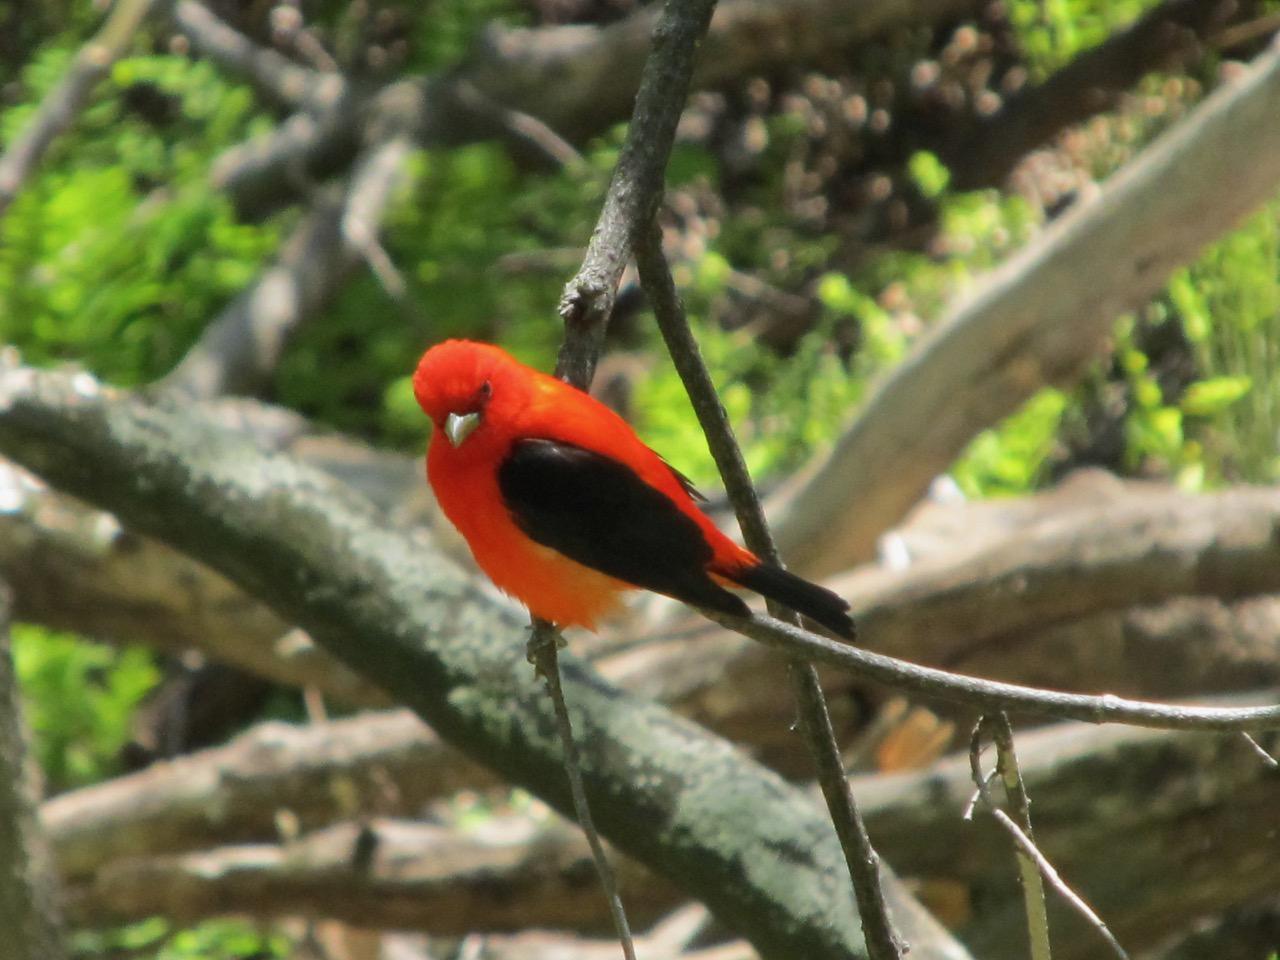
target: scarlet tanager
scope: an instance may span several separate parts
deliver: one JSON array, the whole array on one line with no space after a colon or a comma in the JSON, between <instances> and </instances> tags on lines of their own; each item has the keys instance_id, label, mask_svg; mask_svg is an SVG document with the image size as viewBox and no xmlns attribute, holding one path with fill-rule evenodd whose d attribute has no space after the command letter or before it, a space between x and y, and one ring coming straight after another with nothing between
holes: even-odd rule
<instances>
[{"instance_id":1,"label":"scarlet tanager","mask_svg":"<svg viewBox=\"0 0 1280 960\"><path fill-rule=\"evenodd\" d=\"M427 474L442 510L466 540L480 568L503 590L525 604L534 615L562 626L596 628L598 621L616 608L624 591L642 587L705 609L746 616L747 604L724 585L742 586L773 599L851 640L855 630L844 599L762 560L724 535L695 503L699 496L689 481L643 443L623 418L584 392L522 364L496 346L451 339L425 352L412 379L416 399L435 425L427 457Z\"/></svg>"}]
</instances>

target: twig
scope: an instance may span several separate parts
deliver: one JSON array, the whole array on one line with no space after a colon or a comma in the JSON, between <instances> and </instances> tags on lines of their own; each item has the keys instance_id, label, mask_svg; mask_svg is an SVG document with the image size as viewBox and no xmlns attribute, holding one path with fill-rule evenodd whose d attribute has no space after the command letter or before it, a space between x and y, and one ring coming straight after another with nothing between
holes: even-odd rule
<instances>
[{"instance_id":1,"label":"twig","mask_svg":"<svg viewBox=\"0 0 1280 960\"><path fill-rule=\"evenodd\" d=\"M1280 768L1280 762L1268 751L1251 735L1247 732L1242 731L1241 735L1251 748L1266 765L1274 769Z\"/></svg>"},{"instance_id":2,"label":"twig","mask_svg":"<svg viewBox=\"0 0 1280 960\"><path fill-rule=\"evenodd\" d=\"M855 675L899 689L984 709L1028 712L1095 723L1123 723L1151 728L1232 732L1280 729L1280 706L1233 708L1200 707L1131 700L1107 694L1091 695L1060 692L977 678L903 661L826 638L770 617L741 618L704 610L704 614L727 628L773 648L850 671Z\"/></svg>"},{"instance_id":3,"label":"twig","mask_svg":"<svg viewBox=\"0 0 1280 960\"><path fill-rule=\"evenodd\" d=\"M581 269L566 286L559 309L567 329L557 364L557 375L582 388L589 384L603 344L605 328L616 297L618 283L642 231L647 229L663 193L664 175L678 122L687 96L699 40L705 35L716 0L666 0L653 32L651 51L646 61L627 134Z\"/></svg>"},{"instance_id":4,"label":"twig","mask_svg":"<svg viewBox=\"0 0 1280 960\"><path fill-rule=\"evenodd\" d=\"M316 70L300 65L272 49L261 46L228 24L197 0L179 0L173 11L174 24L199 53L215 61L224 68L248 80L260 92L281 105L316 112L329 108L347 93L346 80L338 73Z\"/></svg>"},{"instance_id":5,"label":"twig","mask_svg":"<svg viewBox=\"0 0 1280 960\"><path fill-rule=\"evenodd\" d=\"M987 792L988 777L981 771L981 732L989 719L985 716L975 729L971 744L970 759L974 780L980 795L995 819L1011 835L1019 852L1019 862L1027 898L1028 920L1030 925L1033 920L1032 894L1026 885L1027 875L1022 869L1023 858L1030 860L1038 872L1090 925L1094 927L1121 960L1129 960L1127 953L1104 922L1088 904L1064 882L1052 864L1037 847L1027 831L1022 828L1010 815L996 805ZM1049 957L1047 938L1041 945L1036 942L1036 926L1032 923L1030 930L1032 941L1032 958L1042 960ZM1011 735L1008 731L1008 721L1002 717L1005 734L1010 737L1007 752L997 739L997 748L1000 754L998 764L1003 765L1012 755ZM1039 927L1048 934L1043 918L1044 905L1042 888L1039 892ZM1012 774L1007 770L1000 772L1008 790L1010 776L1017 777L1016 765ZM1000 720L996 720L993 727L996 737L1000 737Z\"/></svg>"},{"instance_id":6,"label":"twig","mask_svg":"<svg viewBox=\"0 0 1280 960\"><path fill-rule=\"evenodd\" d=\"M106 75L111 66L124 52L142 23L159 0L116 0L114 7L99 31L79 50L66 73L42 101L35 113L0 157L0 218L5 213L54 140L71 126L80 110L86 105L95 84Z\"/></svg>"},{"instance_id":7,"label":"twig","mask_svg":"<svg viewBox=\"0 0 1280 960\"><path fill-rule=\"evenodd\" d=\"M970 759L979 794L995 810L986 789L987 779L981 771L981 749L984 730L989 733L997 749L996 773L1002 778L1011 814L1029 841L1034 842L1028 798L1015 753L1011 728L1007 716L1001 712L984 715L975 726L971 742ZM1049 935L1047 909L1042 879L1035 859L1018 847L1016 856L1026 912L1031 960L1051 960L1052 954Z\"/></svg>"},{"instance_id":8,"label":"twig","mask_svg":"<svg viewBox=\"0 0 1280 960\"><path fill-rule=\"evenodd\" d=\"M615 875L606 855L592 817L582 778L580 757L573 735L572 726L562 688L558 660L558 647L564 641L553 624L534 617L528 647L528 658L544 680L554 706L558 732L564 749L564 762L576 816L589 845L598 876L606 896L617 936L627 960L635 960L635 948L629 925L618 890Z\"/></svg>"},{"instance_id":9,"label":"twig","mask_svg":"<svg viewBox=\"0 0 1280 960\"><path fill-rule=\"evenodd\" d=\"M214 319L162 383L192 396L209 397L224 393L253 393L271 377L290 337L306 321L321 311L363 257L394 299L404 283L377 240L377 226L394 193L410 150L407 138L394 136L370 147L345 187L329 186L318 191L308 213L286 243L276 262Z\"/></svg>"},{"instance_id":10,"label":"twig","mask_svg":"<svg viewBox=\"0 0 1280 960\"><path fill-rule=\"evenodd\" d=\"M661 228L653 221L636 243L636 256L642 285L651 303L669 353L687 391L742 528L747 546L765 561L779 563L778 554L739 447L691 331L662 250ZM878 857L872 846L848 783L822 690L813 665L793 656L787 664L803 729L815 762L817 775L850 872L870 958L874 960L892 960L901 956L904 948L892 927L880 882ZM770 601L770 610L798 627L800 618Z\"/></svg>"}]
</instances>

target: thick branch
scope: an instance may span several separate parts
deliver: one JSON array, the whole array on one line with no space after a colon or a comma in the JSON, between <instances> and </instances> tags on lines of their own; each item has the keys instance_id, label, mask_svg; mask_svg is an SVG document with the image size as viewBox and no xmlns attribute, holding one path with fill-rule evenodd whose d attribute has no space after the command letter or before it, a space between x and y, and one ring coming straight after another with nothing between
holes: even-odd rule
<instances>
[{"instance_id":1,"label":"thick branch","mask_svg":"<svg viewBox=\"0 0 1280 960\"><path fill-rule=\"evenodd\" d=\"M86 104L95 86L107 73L113 63L125 53L135 34L159 0L116 0L111 12L96 35L78 51L66 73L46 96L32 117L0 157L0 218L4 214L24 184L33 174L50 145L74 123L76 117Z\"/></svg>"},{"instance_id":2,"label":"thick branch","mask_svg":"<svg viewBox=\"0 0 1280 960\"><path fill-rule=\"evenodd\" d=\"M66 956L61 929L61 906L58 900L54 868L37 811L39 791L37 766L31 757L9 637L7 587L0 597L0 927L5 937L4 955L13 960L59 960Z\"/></svg>"},{"instance_id":3,"label":"thick branch","mask_svg":"<svg viewBox=\"0 0 1280 960\"><path fill-rule=\"evenodd\" d=\"M420 713L444 737L564 811L568 805L552 711L520 654L524 626L508 607L499 605L423 541L402 533L341 486L282 457L264 457L249 444L209 425L189 404L143 403L124 395L95 390L86 378L11 368L0 374L0 449L51 481L118 514L125 523L200 556L309 631L314 639ZM792 788L724 743L662 709L613 689L568 654L562 660L565 690L582 743L585 782L600 829L618 848L677 881L768 956L863 957L851 896L839 880L843 860L829 825ZM931 922L908 911L902 921L906 937Z\"/></svg>"},{"instance_id":4,"label":"thick branch","mask_svg":"<svg viewBox=\"0 0 1280 960\"><path fill-rule=\"evenodd\" d=\"M376 239L380 218L392 195L410 148L404 138L394 137L371 149L353 174L347 190L324 189L284 247L278 260L216 318L172 371L162 380L162 385L195 397L209 397L224 393L255 393L271 378L288 341L301 325L320 311L339 290Z\"/></svg>"},{"instance_id":5,"label":"thick branch","mask_svg":"<svg viewBox=\"0 0 1280 960\"><path fill-rule=\"evenodd\" d=\"M951 170L953 186L961 190L1000 185L1022 157L1067 128L1114 107L1123 95L1150 71L1167 70L1203 52L1213 34L1230 18L1239 5L1233 0L1166 0L1126 29L1081 54L1042 84L1023 88L992 115L979 119L959 144L948 150L945 158Z\"/></svg>"},{"instance_id":6,"label":"thick branch","mask_svg":"<svg viewBox=\"0 0 1280 960\"><path fill-rule=\"evenodd\" d=\"M864 410L827 458L775 499L776 533L784 557L810 575L829 574L872 555L876 537L898 520L977 433L1010 413L1042 386L1071 384L1103 349L1115 316L1152 296L1172 271L1274 194L1280 183L1280 51L1272 49L1239 79L1226 85L1103 187L1101 197L1058 220L961 303L877 389Z\"/></svg>"},{"instance_id":7,"label":"thick branch","mask_svg":"<svg viewBox=\"0 0 1280 960\"><path fill-rule=\"evenodd\" d=\"M365 928L420 929L442 937L535 927L592 929L605 919L599 899L583 893L593 874L591 855L581 834L562 821L537 824L526 818L497 818L480 827L463 831L451 826L377 819L360 824L340 824L282 846L271 844L225 848L170 857L129 857L110 864L69 891L69 915L79 925L104 926L160 915L183 924L232 913L263 919L308 915L349 922ZM615 858L630 909L641 922L651 922L681 901L669 884L656 882L632 861Z\"/></svg>"}]
</instances>

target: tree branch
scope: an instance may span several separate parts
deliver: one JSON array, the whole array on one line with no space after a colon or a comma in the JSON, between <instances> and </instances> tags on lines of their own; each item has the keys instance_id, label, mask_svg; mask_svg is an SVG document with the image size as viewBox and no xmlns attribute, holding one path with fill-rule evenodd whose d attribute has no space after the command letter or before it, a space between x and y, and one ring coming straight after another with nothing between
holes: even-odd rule
<instances>
[{"instance_id":1,"label":"tree branch","mask_svg":"<svg viewBox=\"0 0 1280 960\"><path fill-rule=\"evenodd\" d=\"M255 393L273 374L288 340L305 321L319 312L341 288L352 270L376 243L377 226L400 178L410 147L403 137L394 136L370 149L358 164L346 189L322 188L306 216L288 240L277 261L215 319L169 374L159 381L164 388L178 390L191 397L209 397L224 393Z\"/></svg>"},{"instance_id":2,"label":"tree branch","mask_svg":"<svg viewBox=\"0 0 1280 960\"><path fill-rule=\"evenodd\" d=\"M570 808L550 706L518 653L519 619L413 534L407 535L343 487L285 458L264 456L249 444L209 425L191 405L162 400L150 404L98 387L88 378L9 367L0 373L0 449L52 482L117 514L123 522L199 556L309 631L315 640L418 712L445 738L563 811ZM575 657L562 657L566 699L573 704L581 737L585 785L601 832L620 849L678 882L767 956L862 957L849 890L834 879L843 872L842 856L826 822L796 791L728 745L662 709L610 688ZM936 941L932 921L895 902L905 936Z\"/></svg>"},{"instance_id":3,"label":"tree branch","mask_svg":"<svg viewBox=\"0 0 1280 960\"><path fill-rule=\"evenodd\" d=\"M97 34L78 51L66 73L45 97L32 117L0 157L0 218L4 214L28 179L32 176L51 143L72 125L77 115L87 103L94 87L105 76L114 62L123 55L139 28L160 0L116 0L110 13Z\"/></svg>"},{"instance_id":4,"label":"tree branch","mask_svg":"<svg viewBox=\"0 0 1280 960\"><path fill-rule=\"evenodd\" d=\"M1073 383L1104 347L1115 316L1152 296L1173 270L1275 193L1280 181L1280 52L1272 47L1239 80L1227 84L1104 186L1100 196L1054 223L957 306L879 387L831 453L771 501L779 547L793 564L810 576L829 574L871 556L877 536L897 521L978 432L1010 413L1042 386Z\"/></svg>"},{"instance_id":5,"label":"tree branch","mask_svg":"<svg viewBox=\"0 0 1280 960\"><path fill-rule=\"evenodd\" d=\"M1065 129L1112 108L1148 72L1173 69L1206 50L1214 35L1239 8L1235 0L1165 0L1127 28L1081 54L1041 84L1023 88L992 115L979 118L960 142L947 149L944 160L950 168L955 189L968 190L1000 185L1023 157Z\"/></svg>"},{"instance_id":6,"label":"tree branch","mask_svg":"<svg viewBox=\"0 0 1280 960\"><path fill-rule=\"evenodd\" d=\"M661 228L652 220L637 242L636 256L642 285L651 304L670 355L695 410L749 548L766 562L777 564L781 562L732 428L692 335L662 249ZM870 956L875 960L896 960L904 949L890 921L880 882L879 861L849 787L825 699L814 667L803 660L793 659L787 664L794 696L828 809L845 855ZM801 618L770 600L769 612L798 628Z\"/></svg>"},{"instance_id":7,"label":"tree branch","mask_svg":"<svg viewBox=\"0 0 1280 960\"><path fill-rule=\"evenodd\" d=\"M22 712L8 629L9 601L6 586L0 595L0 926L6 939L5 956L17 960L60 960L67 955L64 947L61 912L54 866L37 813L39 772L29 750L29 738Z\"/></svg>"}]
</instances>

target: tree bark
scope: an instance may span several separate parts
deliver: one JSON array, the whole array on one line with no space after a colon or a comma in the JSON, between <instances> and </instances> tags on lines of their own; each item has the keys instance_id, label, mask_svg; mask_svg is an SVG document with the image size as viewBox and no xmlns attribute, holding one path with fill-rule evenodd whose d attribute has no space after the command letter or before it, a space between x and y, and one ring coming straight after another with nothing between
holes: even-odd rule
<instances>
[{"instance_id":1,"label":"tree bark","mask_svg":"<svg viewBox=\"0 0 1280 960\"><path fill-rule=\"evenodd\" d=\"M8 631L9 600L7 586L0 597L0 928L5 939L3 954L13 960L61 960L65 955L54 868L37 813L38 799L38 772L29 750Z\"/></svg>"},{"instance_id":2,"label":"tree bark","mask_svg":"<svg viewBox=\"0 0 1280 960\"><path fill-rule=\"evenodd\" d=\"M1224 86L1101 188L1101 195L1060 218L963 300L875 390L864 409L829 454L772 499L778 541L787 562L810 577L827 575L873 556L877 537L896 523L979 432L1011 413L1043 386L1072 384L1105 348L1114 318L1148 299L1175 269L1273 195L1280 184L1280 49L1266 51L1242 77Z\"/></svg>"},{"instance_id":3,"label":"tree bark","mask_svg":"<svg viewBox=\"0 0 1280 960\"><path fill-rule=\"evenodd\" d=\"M563 811L569 806L551 708L519 651L525 624L425 541L399 530L348 489L290 460L265 456L243 440L213 427L188 405L145 403L76 377L15 367L0 372L0 450L67 490L118 514L122 521L202 558L306 629L317 642L414 709L445 738ZM790 786L725 743L663 709L612 688L575 657L563 657L564 689L581 739L586 786L601 832L619 849L671 877L769 957L865 957L839 848L828 822ZM888 892L907 939L942 946L921 955L964 955L895 883Z\"/></svg>"}]
</instances>

